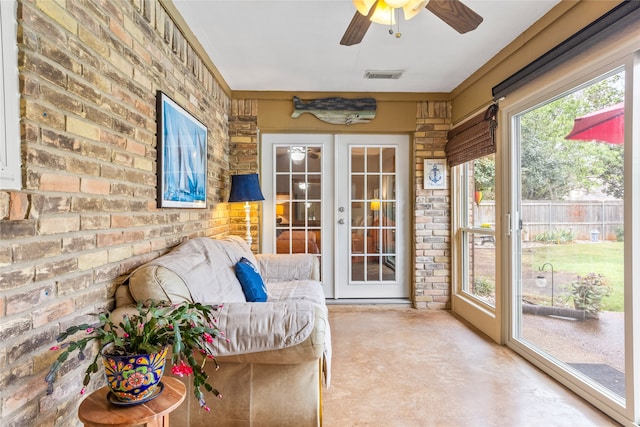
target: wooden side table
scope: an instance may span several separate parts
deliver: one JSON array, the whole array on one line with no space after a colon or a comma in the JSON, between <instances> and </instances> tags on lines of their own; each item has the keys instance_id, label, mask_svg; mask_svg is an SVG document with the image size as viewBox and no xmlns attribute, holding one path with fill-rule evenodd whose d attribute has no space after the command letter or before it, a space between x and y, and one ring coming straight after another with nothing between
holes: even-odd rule
<instances>
[{"instance_id":1,"label":"wooden side table","mask_svg":"<svg viewBox=\"0 0 640 427\"><path fill-rule=\"evenodd\" d=\"M78 416L86 427L124 427L140 425L145 425L149 427L169 427L169 414L174 410L184 401L186 393L186 387L180 380L164 375L161 380L164 386L162 393L150 401L138 405L122 407L111 404L107 401L108 387L106 386L92 393L79 405Z\"/></svg>"}]
</instances>

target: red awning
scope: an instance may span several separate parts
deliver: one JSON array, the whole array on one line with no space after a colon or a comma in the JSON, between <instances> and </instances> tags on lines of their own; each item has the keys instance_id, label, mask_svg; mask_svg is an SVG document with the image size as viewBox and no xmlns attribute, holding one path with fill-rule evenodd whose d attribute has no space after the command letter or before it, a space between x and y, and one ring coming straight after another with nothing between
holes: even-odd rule
<instances>
[{"instance_id":1,"label":"red awning","mask_svg":"<svg viewBox=\"0 0 640 427\"><path fill-rule=\"evenodd\" d=\"M620 145L624 143L624 104L620 103L580 117L574 119L574 126L571 132L564 138L571 140L596 141Z\"/></svg>"}]
</instances>

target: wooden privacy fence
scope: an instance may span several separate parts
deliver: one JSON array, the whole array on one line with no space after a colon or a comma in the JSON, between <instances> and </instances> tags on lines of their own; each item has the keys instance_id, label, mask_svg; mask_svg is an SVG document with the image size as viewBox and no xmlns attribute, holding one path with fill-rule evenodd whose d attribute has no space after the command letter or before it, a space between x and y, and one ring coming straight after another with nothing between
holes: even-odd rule
<instances>
[{"instance_id":1,"label":"wooden privacy fence","mask_svg":"<svg viewBox=\"0 0 640 427\"><path fill-rule=\"evenodd\" d=\"M616 230L622 230L624 223L624 209L622 200L594 201L556 201L536 200L536 201L522 201L523 240L534 240L538 234L570 230L575 233L577 240L617 240ZM482 201L480 205L475 207L478 217L476 224L488 223L494 226L495 210L495 203L491 201Z\"/></svg>"}]
</instances>

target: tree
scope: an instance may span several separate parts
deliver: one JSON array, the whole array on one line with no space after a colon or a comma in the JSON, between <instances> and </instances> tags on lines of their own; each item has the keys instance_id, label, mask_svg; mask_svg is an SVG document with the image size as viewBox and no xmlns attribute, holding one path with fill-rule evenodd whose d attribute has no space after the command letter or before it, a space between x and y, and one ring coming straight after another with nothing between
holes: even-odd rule
<instances>
[{"instance_id":1,"label":"tree","mask_svg":"<svg viewBox=\"0 0 640 427\"><path fill-rule=\"evenodd\" d=\"M622 147L610 147L608 144L565 140L565 136L572 130L575 118L617 103L624 99L624 74L619 73L580 89L534 109L520 116L521 184L523 199L537 200L542 199L562 199L567 197L572 190L582 190L589 191L596 187L601 187L604 192L615 197L622 197Z\"/></svg>"},{"instance_id":2,"label":"tree","mask_svg":"<svg viewBox=\"0 0 640 427\"><path fill-rule=\"evenodd\" d=\"M486 191L493 192L495 185L495 155L493 154L474 160L474 177L475 191Z\"/></svg>"}]
</instances>

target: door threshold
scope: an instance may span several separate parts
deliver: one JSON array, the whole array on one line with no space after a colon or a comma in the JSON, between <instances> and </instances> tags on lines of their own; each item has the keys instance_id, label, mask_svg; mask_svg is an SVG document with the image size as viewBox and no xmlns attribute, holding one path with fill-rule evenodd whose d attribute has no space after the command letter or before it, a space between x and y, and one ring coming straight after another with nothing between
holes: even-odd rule
<instances>
[{"instance_id":1,"label":"door threshold","mask_svg":"<svg viewBox=\"0 0 640 427\"><path fill-rule=\"evenodd\" d=\"M338 299L326 298L326 304L329 305L389 305L407 307L412 307L412 303L410 299L396 298L352 298Z\"/></svg>"}]
</instances>

